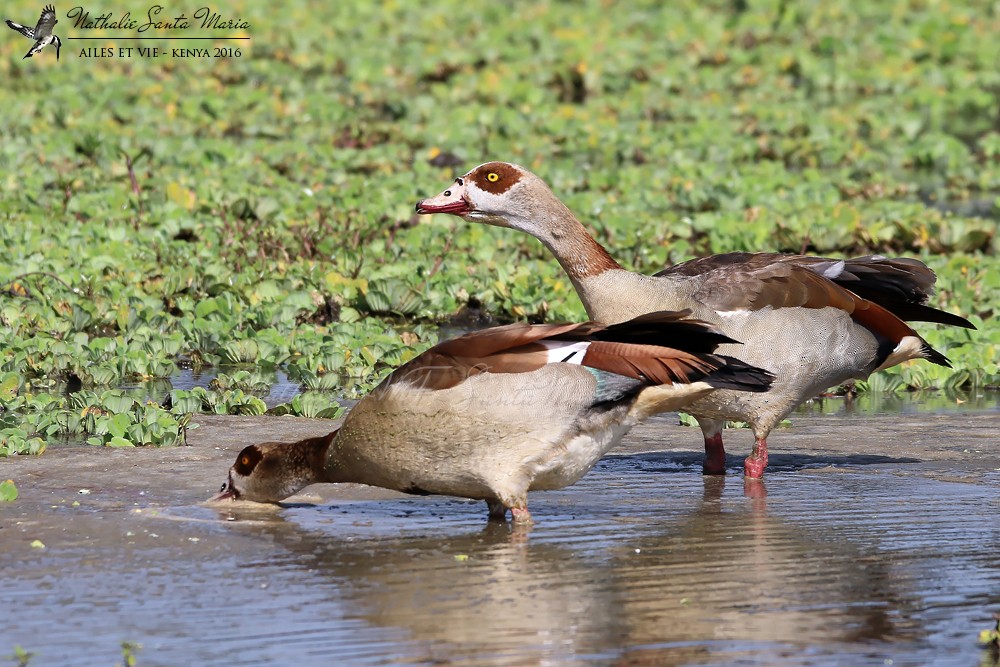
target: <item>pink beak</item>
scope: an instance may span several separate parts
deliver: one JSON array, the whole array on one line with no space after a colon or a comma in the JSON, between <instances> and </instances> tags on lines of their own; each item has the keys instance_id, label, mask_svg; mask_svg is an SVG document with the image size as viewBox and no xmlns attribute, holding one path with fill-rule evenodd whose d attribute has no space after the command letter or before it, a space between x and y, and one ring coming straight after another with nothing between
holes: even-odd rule
<instances>
[{"instance_id":1,"label":"pink beak","mask_svg":"<svg viewBox=\"0 0 1000 667\"><path fill-rule=\"evenodd\" d=\"M230 490L226 490L218 493L206 500L206 502L218 502L229 499L234 499L234 493Z\"/></svg>"},{"instance_id":2,"label":"pink beak","mask_svg":"<svg viewBox=\"0 0 1000 667\"><path fill-rule=\"evenodd\" d=\"M416 205L416 213L421 214L445 213L461 216L475 209L465 195L465 189L462 179L457 179L453 186L437 196L418 201Z\"/></svg>"},{"instance_id":3,"label":"pink beak","mask_svg":"<svg viewBox=\"0 0 1000 667\"><path fill-rule=\"evenodd\" d=\"M222 486L219 492L208 499L204 502L217 502L229 499L235 500L237 495L232 482L232 475L231 472L226 482Z\"/></svg>"}]
</instances>

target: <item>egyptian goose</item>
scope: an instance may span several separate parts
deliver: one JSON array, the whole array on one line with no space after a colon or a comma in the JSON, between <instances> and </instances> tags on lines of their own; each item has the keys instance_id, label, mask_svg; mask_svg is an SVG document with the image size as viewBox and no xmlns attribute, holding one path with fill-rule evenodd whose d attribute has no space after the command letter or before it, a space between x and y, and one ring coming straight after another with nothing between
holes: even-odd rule
<instances>
[{"instance_id":1,"label":"egyptian goose","mask_svg":"<svg viewBox=\"0 0 1000 667\"><path fill-rule=\"evenodd\" d=\"M768 393L715 392L685 409L699 420L706 444L705 474L725 473L725 453L721 432L726 420L749 421L756 442L743 467L747 477L761 478L767 465L767 438L771 430L800 403L833 386L918 357L949 367L948 358L931 348L903 319L939 322L974 328L966 319L926 306L936 276L920 261L871 256L848 260L769 253L732 253L691 260L650 276L623 270L540 178L518 165L494 161L472 169L441 194L418 202L415 209L421 214L450 213L471 221L520 230L540 240L555 256L571 280L591 319L612 324L652 311L690 309L694 317L716 324L724 333L744 343L742 347L722 346L726 353L775 373L775 381Z\"/></svg>"},{"instance_id":2,"label":"egyptian goose","mask_svg":"<svg viewBox=\"0 0 1000 667\"><path fill-rule=\"evenodd\" d=\"M329 435L288 444L267 443L248 446L240 453L217 499L231 498L276 503L313 482L357 482L415 494L440 494L486 500L491 519L503 520L509 508L515 523L531 522L526 502L528 490L561 488L578 480L637 422L654 413L679 408L718 389L738 392L767 390L771 375L731 358L710 354L720 344L734 342L710 325L686 318L687 313L653 313L622 324L516 324L479 331L439 344L395 371L351 410L340 429Z\"/></svg>"}]
</instances>

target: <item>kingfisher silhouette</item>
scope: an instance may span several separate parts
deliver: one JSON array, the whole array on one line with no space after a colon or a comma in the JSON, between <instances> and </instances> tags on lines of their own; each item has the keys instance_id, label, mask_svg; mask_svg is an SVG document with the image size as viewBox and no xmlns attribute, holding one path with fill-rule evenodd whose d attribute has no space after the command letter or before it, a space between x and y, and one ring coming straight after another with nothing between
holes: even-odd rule
<instances>
[{"instance_id":1,"label":"kingfisher silhouette","mask_svg":"<svg viewBox=\"0 0 1000 667\"><path fill-rule=\"evenodd\" d=\"M43 9L36 25L33 29L27 26L19 24L8 19L6 23L10 28L35 41L33 45L22 59L29 58L38 53L46 46L50 44L55 44L57 61L59 57L59 52L61 45L61 41L59 37L53 34L53 29L57 22L54 5L46 5Z\"/></svg>"}]
</instances>

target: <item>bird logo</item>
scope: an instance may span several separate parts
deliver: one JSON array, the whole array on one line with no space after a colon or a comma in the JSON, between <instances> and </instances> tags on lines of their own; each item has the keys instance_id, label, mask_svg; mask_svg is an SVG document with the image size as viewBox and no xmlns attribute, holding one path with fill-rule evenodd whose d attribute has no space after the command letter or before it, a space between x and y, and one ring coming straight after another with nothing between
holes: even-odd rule
<instances>
[{"instance_id":1,"label":"bird logo","mask_svg":"<svg viewBox=\"0 0 1000 667\"><path fill-rule=\"evenodd\" d=\"M46 5L43 9L36 25L33 29L27 26L19 24L8 19L6 23L10 28L35 41L33 45L22 59L30 58L41 51L44 47L50 44L55 44L57 61L59 57L59 52L61 45L61 39L53 34L53 28L58 23L54 6Z\"/></svg>"}]
</instances>

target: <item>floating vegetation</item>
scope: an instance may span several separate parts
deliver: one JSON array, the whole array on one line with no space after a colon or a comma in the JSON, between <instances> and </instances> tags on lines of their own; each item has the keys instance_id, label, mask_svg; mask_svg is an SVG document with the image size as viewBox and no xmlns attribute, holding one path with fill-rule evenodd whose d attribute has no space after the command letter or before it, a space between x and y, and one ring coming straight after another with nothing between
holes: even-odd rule
<instances>
[{"instance_id":1,"label":"floating vegetation","mask_svg":"<svg viewBox=\"0 0 1000 667\"><path fill-rule=\"evenodd\" d=\"M0 271L0 453L35 452L74 433L100 445L174 444L184 440L179 411L263 413L262 382L250 376L221 375L212 389L174 391L171 408L137 401L112 411L115 387L174 376L179 368L232 364L284 373L308 388L355 396L437 341L436 324L472 311L492 321L581 319L585 313L558 264L530 237L442 216L418 221L412 205L458 173L490 158L520 162L539 173L624 264L648 273L693 256L743 249L845 255L879 253L919 257L939 274L934 305L969 317L979 331L916 326L955 368L910 362L857 385L860 390L975 389L1000 386L1000 259L1000 141L996 75L998 18L987 6L874 3L702 3L686 0L608 12L605 2L555 3L531 12L453 1L427 6L356 2L246 7L254 44L242 58L203 60L110 59L71 69L47 59L0 59L7 94L0 137L0 247L6 259ZM289 413L337 415L334 405L301 400ZM437 37L444 25L464 25L443 50ZM88 407L112 412L89 421L78 413ZM323 26L339 26L349 38L330 39Z\"/></svg>"}]
</instances>

